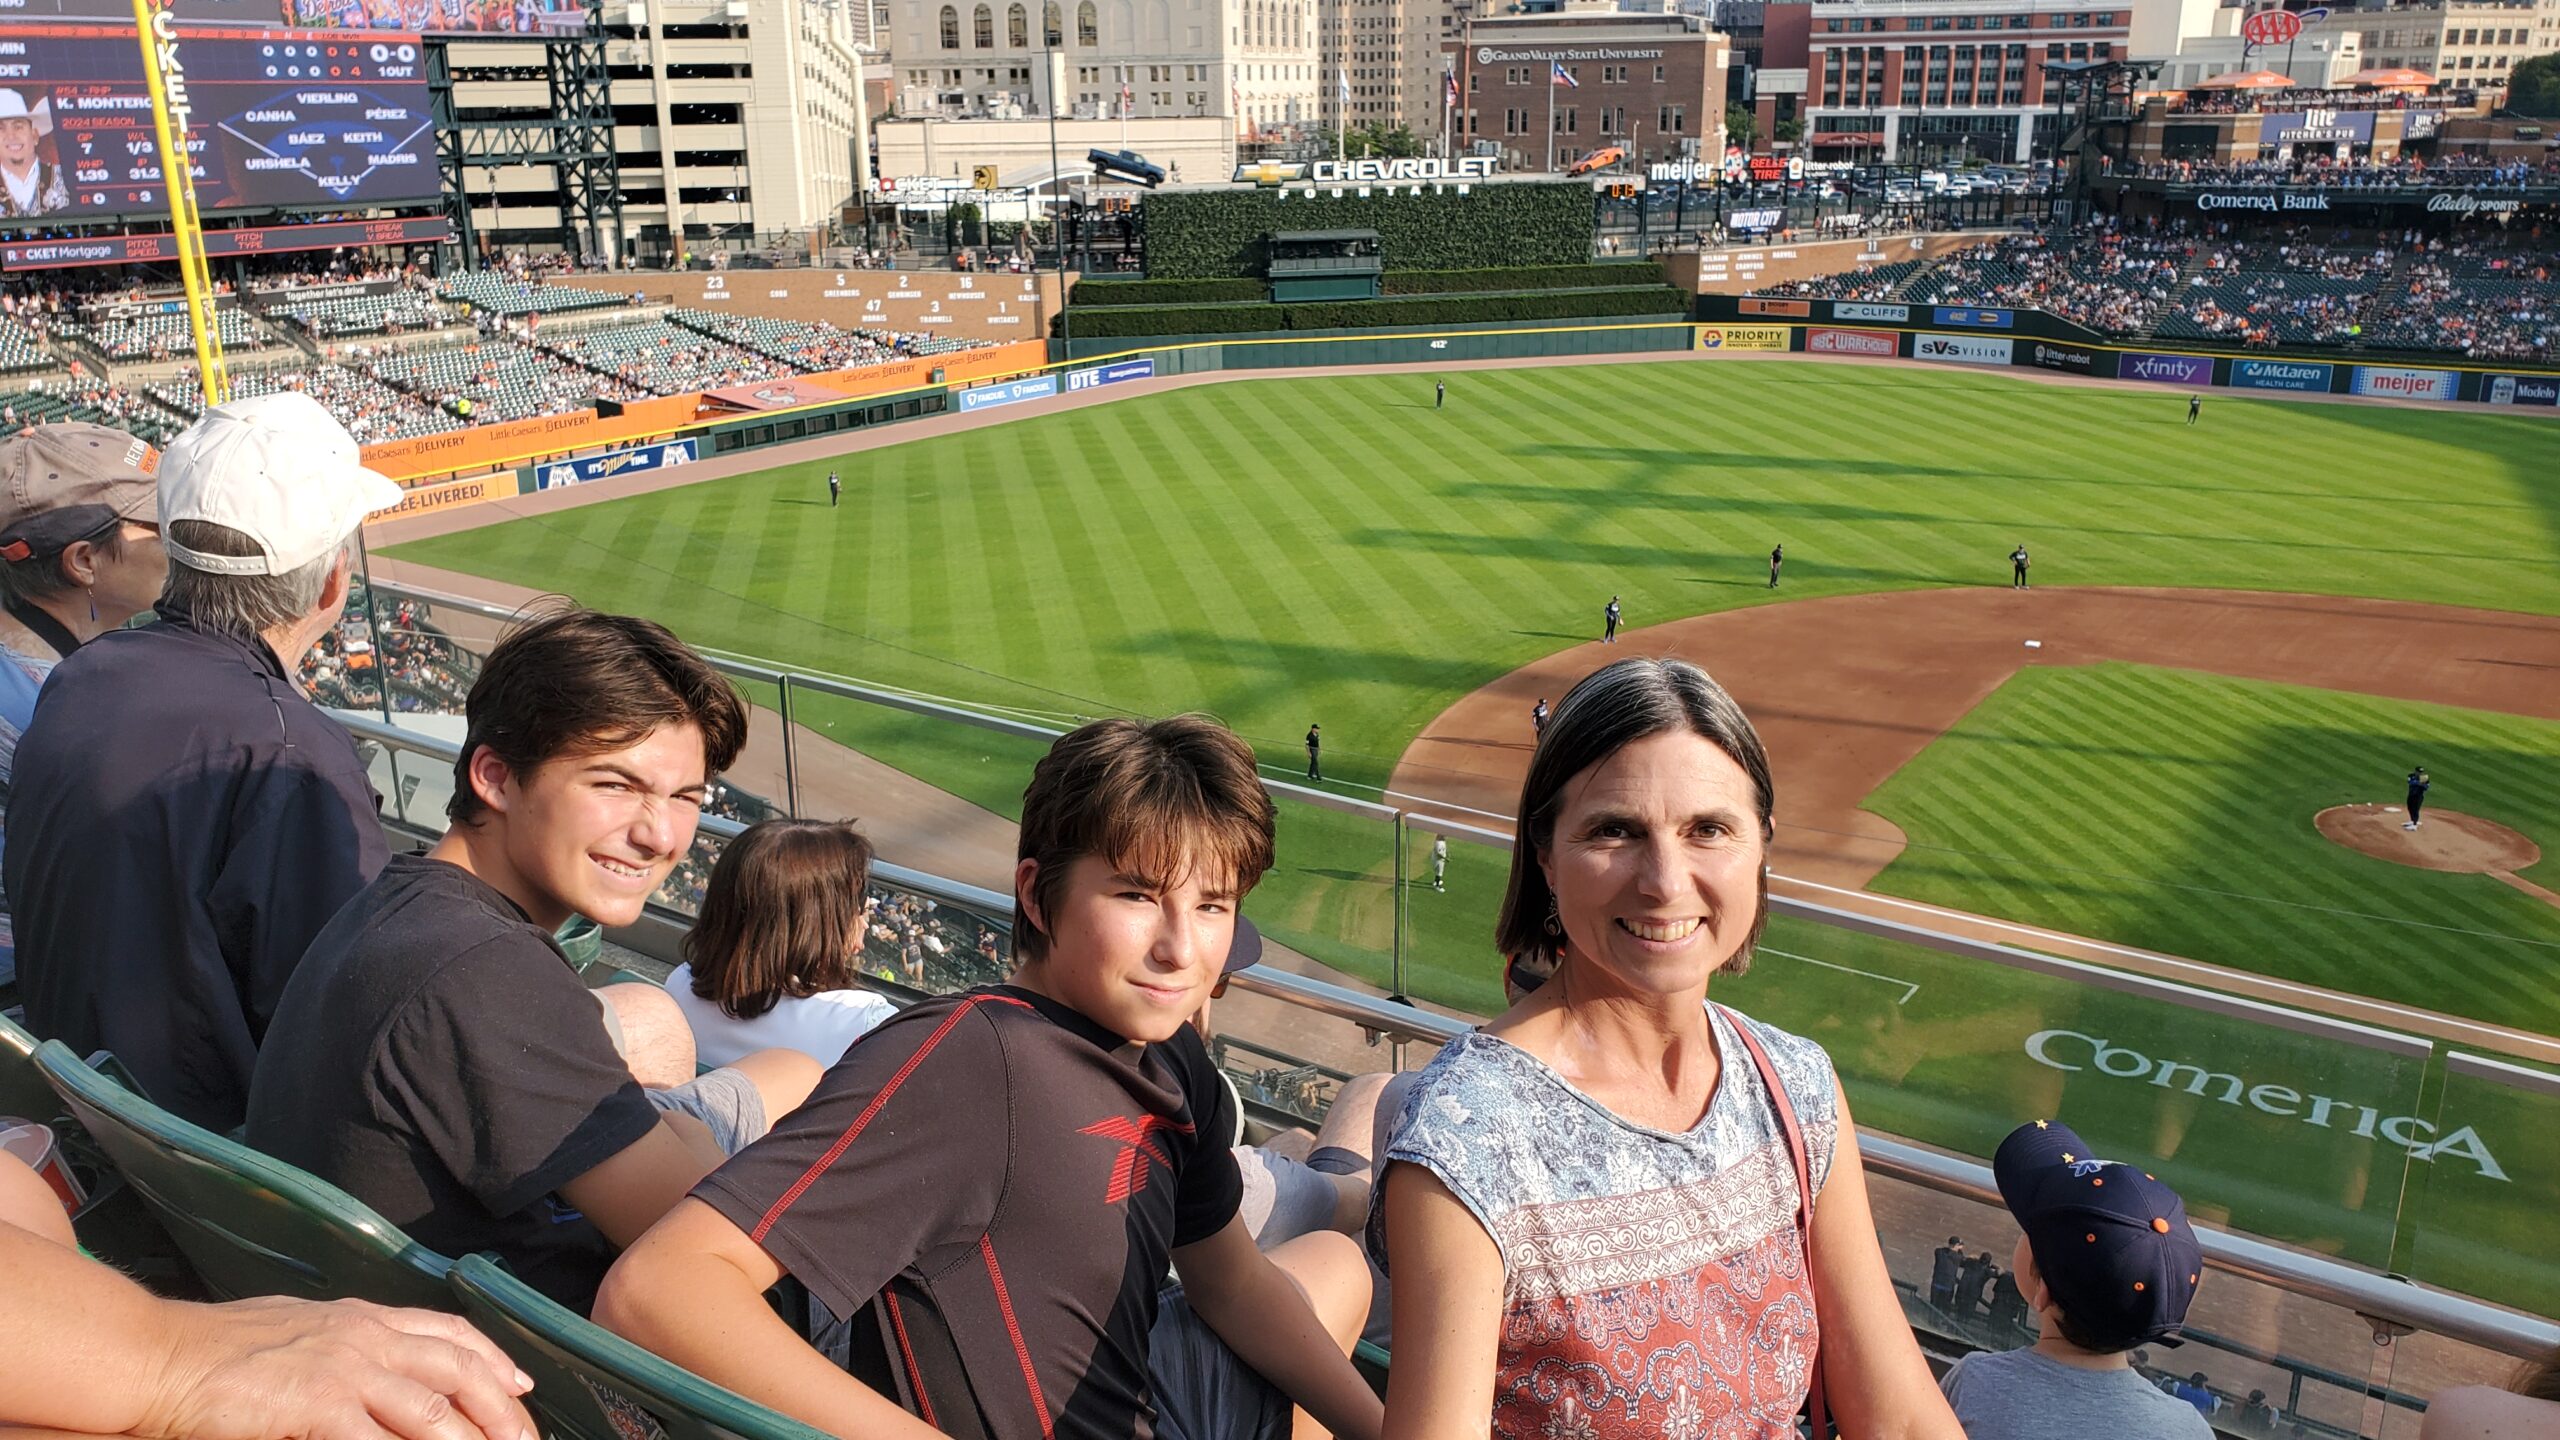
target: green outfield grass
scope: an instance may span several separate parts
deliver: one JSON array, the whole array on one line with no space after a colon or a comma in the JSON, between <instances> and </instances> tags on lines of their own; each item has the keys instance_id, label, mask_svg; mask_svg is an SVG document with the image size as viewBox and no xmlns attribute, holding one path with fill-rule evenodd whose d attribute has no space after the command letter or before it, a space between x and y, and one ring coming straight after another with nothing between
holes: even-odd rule
<instances>
[{"instance_id":1,"label":"green outfield grass","mask_svg":"<svg viewBox=\"0 0 2560 1440\"><path fill-rule=\"evenodd\" d=\"M2500 821L2549 847L2525 877L2560 889L2560 723L2126 664L2024 669L1872 794L1866 806L1901 826L1911 846L1869 886L1874 890L2256 970L2317 985L2560 1035L2560 911L2489 876L2420 871L2359 855L2319 837L2312 816L2331 805L2401 801L2401 776L2421 762L2438 778L2430 803Z\"/></svg>"},{"instance_id":2,"label":"green outfield grass","mask_svg":"<svg viewBox=\"0 0 2560 1440\"><path fill-rule=\"evenodd\" d=\"M1787 598L2005 581L2009 546L2030 540L2044 584L2161 584L2353 594L2560 614L2560 426L2506 415L2217 399L2189 430L2182 396L2041 386L1967 372L1790 364L1653 364L1462 372L1435 414L1427 375L1234 382L1044 416L413 543L396 554L657 616L700 644L1048 718L1210 709L1253 739L1276 774L1295 772L1307 722L1324 722L1329 776L1374 786L1419 727L1468 690L1597 630L1601 603L1622 594L1633 625L1762 602L1768 545L1788 546ZM2308 822L2327 797L2381 800L2413 759L2436 770L2439 803L2501 818L2560 847L2549 789L2554 726L2114 665L2023 674L1878 796L1916 843L1882 888L2514 1023L2554 1025L2553 918L2485 893L2494 881L2401 873L2328 848ZM2066 1111L2109 1155L2153 1161L2210 1218L2547 1311L2560 1293L2546 1219L2560 1199L2559 1108L2501 1093L2448 1095L2439 1070L2306 1036L1798 922L1777 923L1758 967L1717 994L1831 1046L1864 1123L1980 1156L2019 1118ZM1275 939L1376 983L1483 1013L1500 1005L1490 934L1508 856L1453 844L1447 891L1430 890L1427 836L1404 842L1404 972L1390 970L1400 902L1391 831L1311 806L1282 806L1280 863L1248 907ZM1013 814L1037 744L803 695L800 719L998 813ZM2223 1081L2150 1077L2169 1061L2350 1106L2318 1125L2222 1099ZM2376 1128L2398 1116L2477 1128L2503 1179L2458 1156L2419 1161ZM2028 1038L2057 1028L2143 1056L2154 1069L2130 1078L2037 1063ZM825 506L829 464L844 474L844 508ZM2044 865L2032 886L2005 855Z\"/></svg>"}]
</instances>

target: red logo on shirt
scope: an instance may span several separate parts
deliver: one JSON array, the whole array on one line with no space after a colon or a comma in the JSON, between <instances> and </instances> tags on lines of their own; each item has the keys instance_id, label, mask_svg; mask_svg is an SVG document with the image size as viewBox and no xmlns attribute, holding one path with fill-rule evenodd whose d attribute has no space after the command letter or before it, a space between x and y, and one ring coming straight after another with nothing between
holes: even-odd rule
<instances>
[{"instance_id":1,"label":"red logo on shirt","mask_svg":"<svg viewBox=\"0 0 2560 1440\"><path fill-rule=\"evenodd\" d=\"M1154 1135L1158 1131L1189 1135L1194 1130L1190 1124L1174 1122L1149 1114L1134 1121L1117 1115L1083 1128L1078 1133L1111 1139L1120 1145L1104 1198L1106 1205L1121 1203L1146 1188L1150 1160L1171 1172L1173 1161Z\"/></svg>"}]
</instances>

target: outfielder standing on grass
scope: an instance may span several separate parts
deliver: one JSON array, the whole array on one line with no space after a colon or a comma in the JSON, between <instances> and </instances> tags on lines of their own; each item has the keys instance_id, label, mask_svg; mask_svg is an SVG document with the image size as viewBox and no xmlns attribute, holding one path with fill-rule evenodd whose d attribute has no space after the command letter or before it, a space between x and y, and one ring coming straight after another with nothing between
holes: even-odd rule
<instances>
[{"instance_id":1,"label":"outfielder standing on grass","mask_svg":"<svg viewBox=\"0 0 2560 1440\"><path fill-rule=\"evenodd\" d=\"M1445 408L1446 388L1445 381L1436 381L1435 386L1435 409Z\"/></svg>"},{"instance_id":2,"label":"outfielder standing on grass","mask_svg":"<svg viewBox=\"0 0 2560 1440\"><path fill-rule=\"evenodd\" d=\"M1780 574L1784 559L1783 544L1774 546L1770 555L1768 588L1773 589L1779 588Z\"/></svg>"},{"instance_id":3,"label":"outfielder standing on grass","mask_svg":"<svg viewBox=\"0 0 2560 1440\"><path fill-rule=\"evenodd\" d=\"M1619 597L1614 595L1604 609L1604 634L1602 638L1604 644L1613 644L1622 619L1622 610Z\"/></svg>"},{"instance_id":4,"label":"outfielder standing on grass","mask_svg":"<svg viewBox=\"0 0 2560 1440\"><path fill-rule=\"evenodd\" d=\"M2424 766L2416 766L2407 778L2406 811L2408 818L2404 825L2404 830L2413 830L2420 827L2422 809L2432 780Z\"/></svg>"},{"instance_id":5,"label":"outfielder standing on grass","mask_svg":"<svg viewBox=\"0 0 2560 1440\"><path fill-rule=\"evenodd\" d=\"M1321 741L1320 724L1311 723L1304 742L1308 758L1307 779L1321 779L1320 760Z\"/></svg>"},{"instance_id":6,"label":"outfielder standing on grass","mask_svg":"<svg viewBox=\"0 0 2560 1440\"><path fill-rule=\"evenodd\" d=\"M2187 423L2190 426L2196 425L2200 413L2201 403L2200 395L2190 395Z\"/></svg>"},{"instance_id":7,"label":"outfielder standing on grass","mask_svg":"<svg viewBox=\"0 0 2560 1440\"><path fill-rule=\"evenodd\" d=\"M2012 589L2029 589L2028 576L2030 561L2028 551L2022 541L2013 551L2009 557L2013 570Z\"/></svg>"},{"instance_id":8,"label":"outfielder standing on grass","mask_svg":"<svg viewBox=\"0 0 2560 1440\"><path fill-rule=\"evenodd\" d=\"M839 501L841 485L839 475L832 469L827 478L827 485L830 502L830 508L836 508Z\"/></svg>"}]
</instances>

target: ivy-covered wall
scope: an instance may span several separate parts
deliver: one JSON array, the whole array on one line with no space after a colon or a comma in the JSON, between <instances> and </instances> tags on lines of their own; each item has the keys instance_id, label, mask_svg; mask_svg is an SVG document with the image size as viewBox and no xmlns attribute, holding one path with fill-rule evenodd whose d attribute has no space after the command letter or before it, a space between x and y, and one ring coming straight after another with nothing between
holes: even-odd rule
<instances>
[{"instance_id":1,"label":"ivy-covered wall","mask_svg":"<svg viewBox=\"0 0 2560 1440\"><path fill-rule=\"evenodd\" d=\"M1585 264L1591 260L1594 231L1594 193L1585 182L1523 182L1475 182L1463 196L1452 186L1417 194L1376 186L1365 199L1349 186L1339 200L1323 189L1313 199L1296 190L1284 201L1274 189L1155 192L1140 207L1148 276L1158 280L1254 276L1264 273L1264 239L1271 233L1369 228L1380 233L1385 265L1389 270L1447 270Z\"/></svg>"}]
</instances>

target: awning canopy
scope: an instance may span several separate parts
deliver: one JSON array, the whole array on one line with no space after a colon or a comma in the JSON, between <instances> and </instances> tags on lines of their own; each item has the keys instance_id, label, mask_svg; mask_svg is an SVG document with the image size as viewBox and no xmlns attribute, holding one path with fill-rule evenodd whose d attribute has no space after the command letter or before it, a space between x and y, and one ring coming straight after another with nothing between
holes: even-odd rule
<instances>
[{"instance_id":1,"label":"awning canopy","mask_svg":"<svg viewBox=\"0 0 2560 1440\"><path fill-rule=\"evenodd\" d=\"M2265 70L2225 74L2201 81L2195 88L2200 89L2254 89L2293 88L2297 82L2290 76Z\"/></svg>"}]
</instances>

